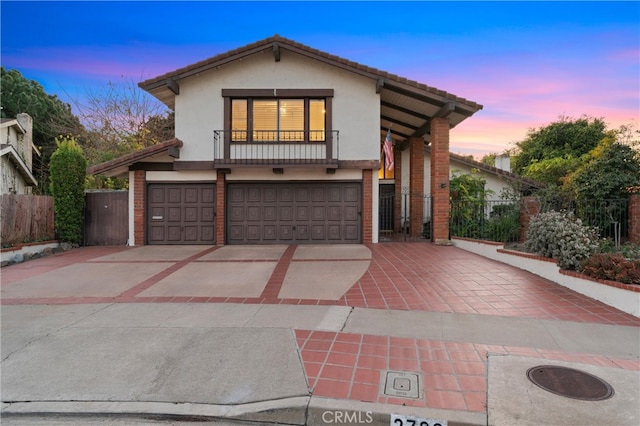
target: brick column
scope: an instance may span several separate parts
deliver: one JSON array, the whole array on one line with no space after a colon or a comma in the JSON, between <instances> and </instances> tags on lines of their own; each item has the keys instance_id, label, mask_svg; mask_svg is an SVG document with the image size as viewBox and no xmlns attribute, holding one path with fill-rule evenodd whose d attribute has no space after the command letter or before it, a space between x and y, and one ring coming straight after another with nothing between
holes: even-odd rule
<instances>
[{"instance_id":1,"label":"brick column","mask_svg":"<svg viewBox=\"0 0 640 426\"><path fill-rule=\"evenodd\" d=\"M145 245L145 233L146 191L146 172L142 170L136 170L134 173L134 183L133 187L134 195L134 245L138 246Z\"/></svg>"},{"instance_id":2,"label":"brick column","mask_svg":"<svg viewBox=\"0 0 640 426\"><path fill-rule=\"evenodd\" d=\"M394 231L399 232L401 228L401 221L402 191L402 152L394 147L394 175L395 179L394 198Z\"/></svg>"},{"instance_id":3,"label":"brick column","mask_svg":"<svg viewBox=\"0 0 640 426\"><path fill-rule=\"evenodd\" d=\"M430 125L431 139L430 168L430 187L432 199L433 217L433 233L432 238L435 243L441 245L451 245L449 235L450 204L449 189L450 159L449 146L449 129L450 127L448 118L433 118Z\"/></svg>"},{"instance_id":4,"label":"brick column","mask_svg":"<svg viewBox=\"0 0 640 426\"><path fill-rule=\"evenodd\" d=\"M373 211L372 207L373 183L373 170L369 169L362 170L362 239L363 243L372 243L373 239L372 219Z\"/></svg>"},{"instance_id":5,"label":"brick column","mask_svg":"<svg viewBox=\"0 0 640 426\"><path fill-rule=\"evenodd\" d=\"M540 213L540 203L535 197L531 196L526 196L521 198L520 209L520 214L519 218L521 227L520 234L520 241L523 242L526 240L526 235L528 231L530 221L532 217Z\"/></svg>"},{"instance_id":6,"label":"brick column","mask_svg":"<svg viewBox=\"0 0 640 426\"><path fill-rule=\"evenodd\" d=\"M413 237L420 237L423 231L424 213L424 162L425 150L423 138L412 138L409 140L410 150L410 235Z\"/></svg>"},{"instance_id":7,"label":"brick column","mask_svg":"<svg viewBox=\"0 0 640 426\"><path fill-rule=\"evenodd\" d=\"M640 244L640 194L634 194L630 196L629 203L628 211L629 215L629 241Z\"/></svg>"},{"instance_id":8,"label":"brick column","mask_svg":"<svg viewBox=\"0 0 640 426\"><path fill-rule=\"evenodd\" d=\"M225 216L226 208L225 190L226 174L219 170L217 170L216 195L216 245L225 245Z\"/></svg>"}]
</instances>

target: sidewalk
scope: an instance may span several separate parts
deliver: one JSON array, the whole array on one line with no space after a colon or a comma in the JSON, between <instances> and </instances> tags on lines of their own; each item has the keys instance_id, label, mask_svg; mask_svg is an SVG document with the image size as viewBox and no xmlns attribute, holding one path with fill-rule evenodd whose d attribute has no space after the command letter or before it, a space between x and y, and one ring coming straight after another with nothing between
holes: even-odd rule
<instances>
[{"instance_id":1,"label":"sidewalk","mask_svg":"<svg viewBox=\"0 0 640 426\"><path fill-rule=\"evenodd\" d=\"M370 266L338 300L278 298L280 291L260 298L185 296L144 296L140 294L192 263L212 265L187 252L179 259L109 260L110 267L156 265L154 283L139 292L139 282L113 296L3 298L2 303L2 414L64 412L105 413L238 418L299 424L329 424L336 412L361 413L363 422L389 424L389 413L445 420L452 424L500 424L522 412L533 425L537 419L524 406L535 405L538 396L544 399L544 411L560 421L575 403L584 417L573 417L577 424L591 424L598 419L619 424L638 424L640 402L640 331L638 319L524 272L451 247L399 243L372 246ZM507 360L522 361L527 365L567 362L611 382L617 392L613 399L597 402L576 401L550 394L517 375L505 378L501 374L513 367ZM2 289L19 294L17 287L70 266L97 266L99 257L118 255L128 250L96 249L93 257L91 248L78 250L74 263L65 255L37 264L2 269ZM263 292L278 280L282 285L291 266L309 265L310 259L296 259L290 245L278 259L234 260L236 268L276 262ZM385 394L389 370L416 374L420 385L418 398ZM491 403L506 380L512 395L523 394L515 408ZM315 259L316 263L363 262L362 254L341 259Z\"/></svg>"}]
</instances>

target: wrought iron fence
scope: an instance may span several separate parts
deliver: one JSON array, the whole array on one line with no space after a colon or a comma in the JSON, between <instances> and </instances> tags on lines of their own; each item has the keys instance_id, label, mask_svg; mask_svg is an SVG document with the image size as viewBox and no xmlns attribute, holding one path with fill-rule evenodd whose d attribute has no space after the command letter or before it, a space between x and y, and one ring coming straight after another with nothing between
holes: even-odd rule
<instances>
[{"instance_id":1,"label":"wrought iron fence","mask_svg":"<svg viewBox=\"0 0 640 426\"><path fill-rule=\"evenodd\" d=\"M520 240L522 203L518 200L452 201L451 200L450 232L451 236L488 240L507 243ZM586 225L597 229L601 238L612 239L616 245L627 240L629 228L628 199L606 200L587 200L581 201L564 199L540 200L538 212L559 211L571 212ZM537 211L524 211L529 215Z\"/></svg>"},{"instance_id":2,"label":"wrought iron fence","mask_svg":"<svg viewBox=\"0 0 640 426\"><path fill-rule=\"evenodd\" d=\"M431 241L432 229L432 198L430 194L412 192L405 186L399 195L399 206L396 206L396 195L394 191L386 192L381 191L379 197L379 241ZM422 219L418 229L412 229L411 224L410 215L412 207L416 210L416 205L420 205L422 209ZM399 216L397 213L397 207L399 207Z\"/></svg>"},{"instance_id":3,"label":"wrought iron fence","mask_svg":"<svg viewBox=\"0 0 640 426\"><path fill-rule=\"evenodd\" d=\"M560 199L542 200L540 207L540 212L557 211L562 211L573 212L575 216L581 220L583 224L597 229L601 238L613 240L617 245L627 240L629 229L629 199L584 200Z\"/></svg>"},{"instance_id":4,"label":"wrought iron fence","mask_svg":"<svg viewBox=\"0 0 640 426\"><path fill-rule=\"evenodd\" d=\"M452 236L495 241L507 243L519 240L521 227L520 220L520 200L495 200L473 201L463 201L451 200L450 235Z\"/></svg>"},{"instance_id":5,"label":"wrought iron fence","mask_svg":"<svg viewBox=\"0 0 640 426\"><path fill-rule=\"evenodd\" d=\"M339 131L335 130L331 131L255 131L249 134L245 131L234 131L214 130L213 159L217 164L226 165L265 165L269 166L286 165L336 165L339 157Z\"/></svg>"}]
</instances>

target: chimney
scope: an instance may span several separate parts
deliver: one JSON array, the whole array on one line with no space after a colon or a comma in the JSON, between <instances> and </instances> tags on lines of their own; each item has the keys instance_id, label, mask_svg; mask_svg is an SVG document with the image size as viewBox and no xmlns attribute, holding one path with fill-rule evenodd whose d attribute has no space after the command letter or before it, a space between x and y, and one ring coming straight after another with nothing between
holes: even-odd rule
<instances>
[{"instance_id":1,"label":"chimney","mask_svg":"<svg viewBox=\"0 0 640 426\"><path fill-rule=\"evenodd\" d=\"M33 171L32 167L33 135L33 121L31 116L25 113L17 114L16 118L18 122L22 127L25 131L23 138L22 143L18 142L19 144L17 148L18 152L22 155L29 170Z\"/></svg>"},{"instance_id":2,"label":"chimney","mask_svg":"<svg viewBox=\"0 0 640 426\"><path fill-rule=\"evenodd\" d=\"M500 155L495 157L495 167L499 169L507 172L511 172L510 160L510 156L508 155Z\"/></svg>"}]
</instances>

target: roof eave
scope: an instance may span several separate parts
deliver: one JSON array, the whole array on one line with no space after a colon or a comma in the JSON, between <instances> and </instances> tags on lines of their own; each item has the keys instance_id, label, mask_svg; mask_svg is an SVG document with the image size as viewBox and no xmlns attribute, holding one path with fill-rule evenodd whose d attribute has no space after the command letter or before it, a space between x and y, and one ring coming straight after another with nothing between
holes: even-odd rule
<instances>
[{"instance_id":1,"label":"roof eave","mask_svg":"<svg viewBox=\"0 0 640 426\"><path fill-rule=\"evenodd\" d=\"M86 170L87 174L92 175L102 175L110 177L124 176L128 171L130 166L135 163L155 155L167 152L173 148L177 149L183 146L183 143L180 139L174 138L163 142L123 156L116 158L112 160L89 167Z\"/></svg>"},{"instance_id":2,"label":"roof eave","mask_svg":"<svg viewBox=\"0 0 640 426\"><path fill-rule=\"evenodd\" d=\"M12 145L5 145L0 151L0 157L6 155L9 157L9 161L16 166L16 169L23 178L25 182L28 186L37 186L38 184L37 180Z\"/></svg>"},{"instance_id":3,"label":"roof eave","mask_svg":"<svg viewBox=\"0 0 640 426\"><path fill-rule=\"evenodd\" d=\"M412 80L354 62L304 45L276 35L240 48L233 50L139 83L139 87L155 96L171 109L175 107L175 94L170 88L170 84L199 73L216 68L257 53L272 49L285 50L326 63L335 67L361 75L377 82L383 90L399 90L412 96L418 96L424 98L427 103L429 98L435 105L442 105L452 101L456 103L456 110L464 117L455 124L464 120L483 108L483 106L474 102Z\"/></svg>"}]
</instances>

